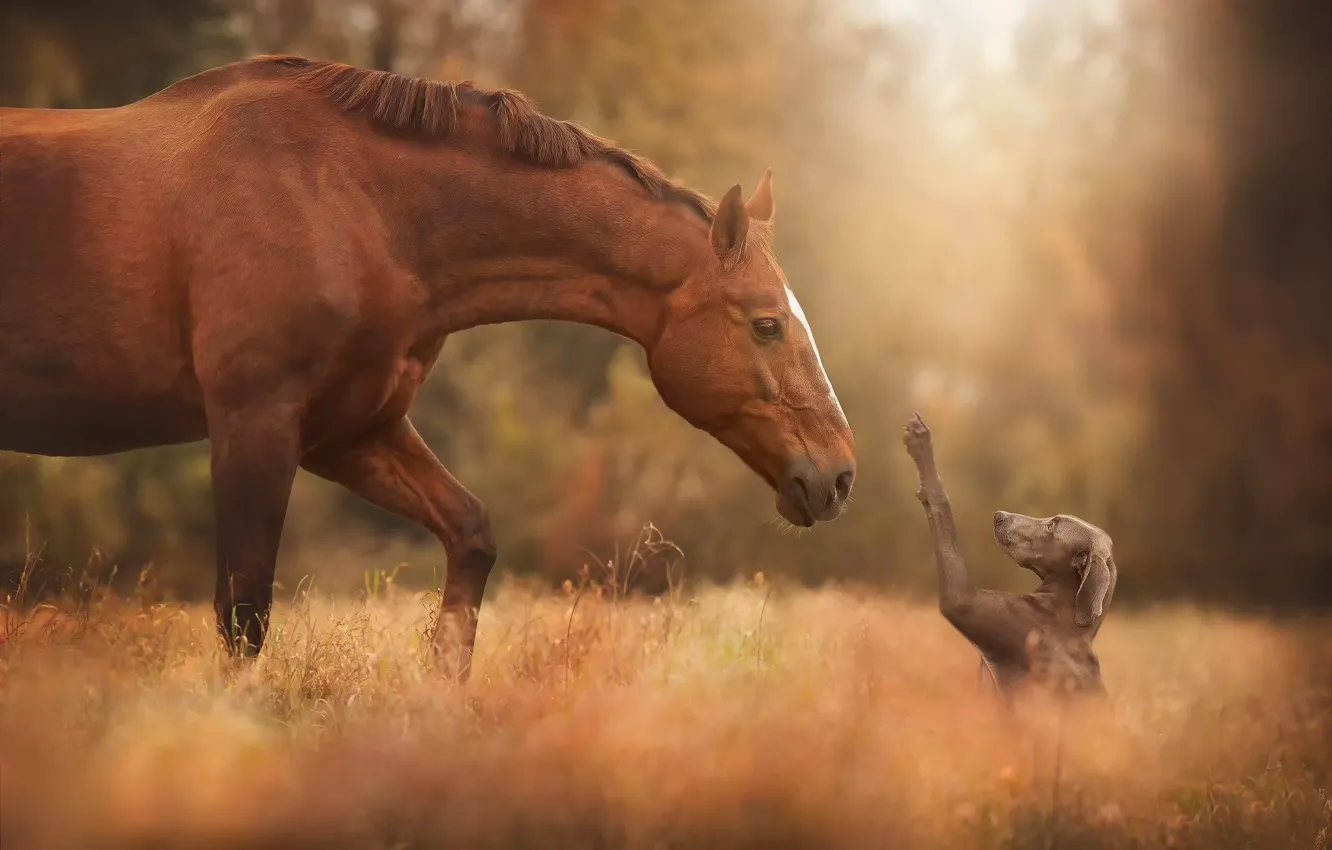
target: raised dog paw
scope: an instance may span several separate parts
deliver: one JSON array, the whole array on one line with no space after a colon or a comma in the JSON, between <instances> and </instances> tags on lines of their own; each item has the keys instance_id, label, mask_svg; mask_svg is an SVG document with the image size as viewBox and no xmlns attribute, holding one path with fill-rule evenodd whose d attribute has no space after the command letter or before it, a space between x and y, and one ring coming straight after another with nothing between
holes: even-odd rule
<instances>
[{"instance_id":1,"label":"raised dog paw","mask_svg":"<svg viewBox=\"0 0 1332 850\"><path fill-rule=\"evenodd\" d=\"M929 458L932 452L932 447L930 431L921 418L918 412L913 412L912 416L905 427L903 440L909 454L918 464Z\"/></svg>"}]
</instances>

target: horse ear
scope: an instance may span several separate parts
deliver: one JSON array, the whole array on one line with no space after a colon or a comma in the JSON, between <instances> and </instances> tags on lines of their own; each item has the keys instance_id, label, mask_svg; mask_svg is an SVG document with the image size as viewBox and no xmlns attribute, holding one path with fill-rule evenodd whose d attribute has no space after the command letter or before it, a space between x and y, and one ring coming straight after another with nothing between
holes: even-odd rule
<instances>
[{"instance_id":1,"label":"horse ear","mask_svg":"<svg viewBox=\"0 0 1332 850\"><path fill-rule=\"evenodd\" d=\"M728 191L719 204L711 229L711 240L715 251L722 260L728 262L738 257L744 245L749 225L749 215L741 199L741 187L737 183Z\"/></svg>"},{"instance_id":2,"label":"horse ear","mask_svg":"<svg viewBox=\"0 0 1332 850\"><path fill-rule=\"evenodd\" d=\"M1081 627L1091 626L1103 612L1103 604L1114 578L1114 563L1109 551L1096 547L1079 556L1086 560L1083 575L1076 597L1075 623Z\"/></svg>"},{"instance_id":3,"label":"horse ear","mask_svg":"<svg viewBox=\"0 0 1332 850\"><path fill-rule=\"evenodd\" d=\"M772 192L772 177L771 168L766 168L761 177L757 188L754 194L746 203L746 210L751 219L764 222L771 222L775 211L775 204Z\"/></svg>"}]
</instances>

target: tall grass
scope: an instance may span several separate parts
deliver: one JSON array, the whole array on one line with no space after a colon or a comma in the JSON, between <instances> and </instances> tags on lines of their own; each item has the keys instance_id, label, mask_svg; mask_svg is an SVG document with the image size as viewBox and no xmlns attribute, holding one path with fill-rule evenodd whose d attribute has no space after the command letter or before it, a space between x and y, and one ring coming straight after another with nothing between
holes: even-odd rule
<instances>
[{"instance_id":1,"label":"tall grass","mask_svg":"<svg viewBox=\"0 0 1332 850\"><path fill-rule=\"evenodd\" d=\"M610 576L552 593L510 579L494 582L482 617L472 683L464 689L438 682L425 663L433 594L408 593L380 574L359 599L331 598L308 587L278 609L262 658L234 670L221 662L209 608L90 594L77 606L39 611L15 606L0 627L0 845L6 849L95 847L620 848L1299 848L1328 847L1332 629L1321 623L1281 624L1180 608L1140 612L1113 609L1097 643L1111 697L1109 704L1065 709L1031 700L1009 715L978 695L976 655L928 604L851 589L801 590L759 580L644 599Z\"/></svg>"}]
</instances>

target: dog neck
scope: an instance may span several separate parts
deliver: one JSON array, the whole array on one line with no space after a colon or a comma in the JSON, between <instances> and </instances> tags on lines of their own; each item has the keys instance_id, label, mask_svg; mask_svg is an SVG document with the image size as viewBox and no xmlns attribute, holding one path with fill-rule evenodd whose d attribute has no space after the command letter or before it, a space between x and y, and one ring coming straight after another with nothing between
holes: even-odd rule
<instances>
[{"instance_id":1,"label":"dog neck","mask_svg":"<svg viewBox=\"0 0 1332 850\"><path fill-rule=\"evenodd\" d=\"M1075 615L1079 582L1076 576L1060 573L1043 577L1039 586L1027 595L1031 604L1040 614L1052 630L1066 637L1083 637L1089 645L1099 629L1099 623L1090 628L1078 626L1075 621Z\"/></svg>"}]
</instances>

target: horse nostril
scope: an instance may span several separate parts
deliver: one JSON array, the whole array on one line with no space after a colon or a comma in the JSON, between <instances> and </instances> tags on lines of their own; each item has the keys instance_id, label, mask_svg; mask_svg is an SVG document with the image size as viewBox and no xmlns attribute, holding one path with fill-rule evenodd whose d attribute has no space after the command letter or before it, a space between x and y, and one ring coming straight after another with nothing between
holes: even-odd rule
<instances>
[{"instance_id":1,"label":"horse nostril","mask_svg":"<svg viewBox=\"0 0 1332 850\"><path fill-rule=\"evenodd\" d=\"M811 489L808 481L806 477L800 474L796 474L792 476L792 480L795 485L799 495L807 506L813 508L813 501L811 498Z\"/></svg>"},{"instance_id":2,"label":"horse nostril","mask_svg":"<svg viewBox=\"0 0 1332 850\"><path fill-rule=\"evenodd\" d=\"M994 525L998 526L1001 525L1004 519L1004 513L1001 511L996 511L993 517Z\"/></svg>"},{"instance_id":3,"label":"horse nostril","mask_svg":"<svg viewBox=\"0 0 1332 850\"><path fill-rule=\"evenodd\" d=\"M844 502L848 497L851 490L854 478L854 472L850 470L845 470L837 475L834 484L835 498L840 502Z\"/></svg>"}]
</instances>

